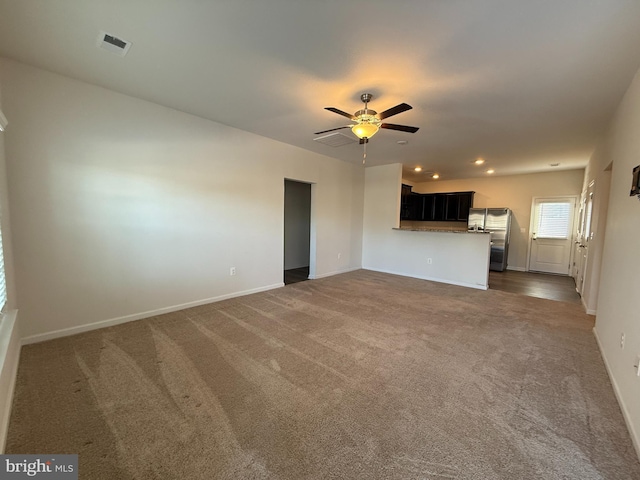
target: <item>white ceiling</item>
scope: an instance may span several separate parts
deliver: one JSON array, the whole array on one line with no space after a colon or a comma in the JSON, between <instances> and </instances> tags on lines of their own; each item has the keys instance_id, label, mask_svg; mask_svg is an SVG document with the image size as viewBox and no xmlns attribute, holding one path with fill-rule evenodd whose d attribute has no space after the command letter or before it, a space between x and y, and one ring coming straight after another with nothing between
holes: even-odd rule
<instances>
[{"instance_id":1,"label":"white ceiling","mask_svg":"<svg viewBox=\"0 0 640 480\"><path fill-rule=\"evenodd\" d=\"M362 162L362 146L355 144L333 147L314 142L314 132L344 125L346 119L323 109L330 105L351 113L361 108L360 93L371 92L375 97L369 106L379 112L404 101L415 108L386 121L421 127L415 135L382 129L368 144L367 166L401 162L409 169L419 165L445 179L479 176L490 166L500 175L553 170L550 163L560 163L559 169L584 168L597 140L606 127L640 63L640 0L267 0L0 0L0 55L356 164ZM124 58L95 47L100 29L134 44ZM483 168L471 164L477 156L487 159ZM429 178L424 172L413 180Z\"/></svg>"}]
</instances>

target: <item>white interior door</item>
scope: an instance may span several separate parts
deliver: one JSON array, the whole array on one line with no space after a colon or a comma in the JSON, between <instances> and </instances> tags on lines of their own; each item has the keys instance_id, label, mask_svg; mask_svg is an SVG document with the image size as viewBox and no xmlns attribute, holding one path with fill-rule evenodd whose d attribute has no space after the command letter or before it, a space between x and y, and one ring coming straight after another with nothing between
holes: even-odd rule
<instances>
[{"instance_id":1,"label":"white interior door","mask_svg":"<svg viewBox=\"0 0 640 480\"><path fill-rule=\"evenodd\" d=\"M570 273L574 216L576 197L559 197L557 198L535 198L533 205L529 270L540 272L566 275Z\"/></svg>"},{"instance_id":2,"label":"white interior door","mask_svg":"<svg viewBox=\"0 0 640 480\"><path fill-rule=\"evenodd\" d=\"M578 246L577 253L579 256L580 271L578 276L576 279L576 289L581 296L583 295L585 273L587 268L589 251L589 244L593 237L592 224L591 220L592 218L593 204L594 188L592 183L589 187L585 200L585 206L581 229L582 233Z\"/></svg>"},{"instance_id":3,"label":"white interior door","mask_svg":"<svg viewBox=\"0 0 640 480\"><path fill-rule=\"evenodd\" d=\"M580 292L580 284L583 278L583 257L582 253L583 249L583 244L585 236L585 222L587 191L585 190L582 195L579 206L579 211L577 215L575 239L573 243L573 269L571 274L575 281L576 285L576 290Z\"/></svg>"}]
</instances>

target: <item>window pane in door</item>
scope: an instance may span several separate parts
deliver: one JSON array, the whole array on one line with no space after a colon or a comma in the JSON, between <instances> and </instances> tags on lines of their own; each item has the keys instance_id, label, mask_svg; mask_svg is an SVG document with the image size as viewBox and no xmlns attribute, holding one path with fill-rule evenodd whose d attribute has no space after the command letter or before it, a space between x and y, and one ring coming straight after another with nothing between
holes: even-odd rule
<instances>
[{"instance_id":1,"label":"window pane in door","mask_svg":"<svg viewBox=\"0 0 640 480\"><path fill-rule=\"evenodd\" d=\"M564 239L568 238L570 225L571 204L568 202L556 203L540 203L539 208L537 234L537 238L549 238Z\"/></svg>"}]
</instances>

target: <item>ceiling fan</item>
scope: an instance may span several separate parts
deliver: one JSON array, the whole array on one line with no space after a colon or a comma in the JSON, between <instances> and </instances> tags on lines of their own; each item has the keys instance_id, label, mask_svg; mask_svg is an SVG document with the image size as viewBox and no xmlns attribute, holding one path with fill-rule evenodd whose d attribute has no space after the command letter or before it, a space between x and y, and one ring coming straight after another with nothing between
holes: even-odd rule
<instances>
[{"instance_id":1,"label":"ceiling fan","mask_svg":"<svg viewBox=\"0 0 640 480\"><path fill-rule=\"evenodd\" d=\"M412 106L402 103L380 113L368 108L368 104L372 98L372 94L368 93L363 93L360 98L364 103L364 109L359 110L352 115L334 107L325 107L325 109L346 117L352 120L353 124L343 126L314 133L317 135L351 127L352 132L360 139L360 144L365 144L365 150L369 139L378 132L379 128L395 130L411 133L417 132L419 128L410 126L386 123L383 123L382 120L405 111L412 109Z\"/></svg>"}]
</instances>

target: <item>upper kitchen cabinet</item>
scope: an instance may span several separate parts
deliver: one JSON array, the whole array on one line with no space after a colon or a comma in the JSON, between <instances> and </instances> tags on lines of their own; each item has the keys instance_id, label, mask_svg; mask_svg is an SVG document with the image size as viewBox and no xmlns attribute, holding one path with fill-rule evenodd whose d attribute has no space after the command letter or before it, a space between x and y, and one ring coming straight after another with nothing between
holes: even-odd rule
<instances>
[{"instance_id":1,"label":"upper kitchen cabinet","mask_svg":"<svg viewBox=\"0 0 640 480\"><path fill-rule=\"evenodd\" d=\"M468 192L462 192L458 193L458 216L457 220L462 221L467 221L469 216L469 211L473 206L474 191Z\"/></svg>"},{"instance_id":2,"label":"upper kitchen cabinet","mask_svg":"<svg viewBox=\"0 0 640 480\"><path fill-rule=\"evenodd\" d=\"M445 217L445 221L467 221L469 216L469 210L473 204L473 198L474 192L456 192L458 193L447 194L446 200Z\"/></svg>"},{"instance_id":3,"label":"upper kitchen cabinet","mask_svg":"<svg viewBox=\"0 0 640 480\"><path fill-rule=\"evenodd\" d=\"M401 197L401 201L400 220L412 220L415 215L414 211L415 209L415 200L416 194L412 194L412 186L404 184L402 184Z\"/></svg>"},{"instance_id":4,"label":"upper kitchen cabinet","mask_svg":"<svg viewBox=\"0 0 640 480\"><path fill-rule=\"evenodd\" d=\"M468 221L469 210L473 205L473 198L474 192L462 192L417 194L406 190L403 184L403 191L401 213L401 220L428 221Z\"/></svg>"}]
</instances>

